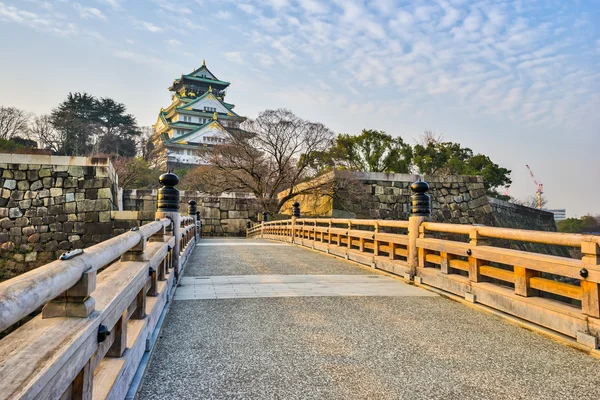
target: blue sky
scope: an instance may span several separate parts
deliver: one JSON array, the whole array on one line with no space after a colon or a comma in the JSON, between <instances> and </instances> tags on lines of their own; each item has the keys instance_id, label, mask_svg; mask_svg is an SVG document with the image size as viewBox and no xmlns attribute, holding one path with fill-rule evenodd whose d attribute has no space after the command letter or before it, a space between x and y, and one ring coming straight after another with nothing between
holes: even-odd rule
<instances>
[{"instance_id":1,"label":"blue sky","mask_svg":"<svg viewBox=\"0 0 600 400\"><path fill-rule=\"evenodd\" d=\"M254 117L260 110L285 106L306 119L322 122L337 132L358 133L363 128L380 129L414 143L425 128L443 134L444 139L459 142L512 170L511 195L522 198L535 194L535 187L524 164L529 164L545 187L550 208L566 208L570 217L600 212L600 1L480 1L442 0L405 1L385 0L362 1L272 0L253 1L169 0L158 1L124 0L24 0L14 1L0 0L0 50L4 60L0 65L0 103L46 114L71 91L82 91L123 101L142 125L154 124L158 110L171 101L167 88L173 79L200 66L203 58L217 78L232 82L226 100L235 103L238 114Z\"/></svg>"}]
</instances>

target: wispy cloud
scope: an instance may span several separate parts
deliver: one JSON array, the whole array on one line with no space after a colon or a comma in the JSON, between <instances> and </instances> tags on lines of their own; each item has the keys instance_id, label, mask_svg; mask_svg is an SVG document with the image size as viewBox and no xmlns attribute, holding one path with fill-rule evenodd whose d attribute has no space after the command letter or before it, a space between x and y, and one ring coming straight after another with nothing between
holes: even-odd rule
<instances>
[{"instance_id":1,"label":"wispy cloud","mask_svg":"<svg viewBox=\"0 0 600 400\"><path fill-rule=\"evenodd\" d=\"M159 64L163 62L160 58L147 55L147 54L138 53L130 51L124 50L117 50L112 53L115 57L146 65L153 64Z\"/></svg>"},{"instance_id":2,"label":"wispy cloud","mask_svg":"<svg viewBox=\"0 0 600 400\"><path fill-rule=\"evenodd\" d=\"M229 61L241 64L244 63L244 60L241 53L239 52L227 52L223 53L224 57L228 59Z\"/></svg>"},{"instance_id":3,"label":"wispy cloud","mask_svg":"<svg viewBox=\"0 0 600 400\"><path fill-rule=\"evenodd\" d=\"M164 28L162 28L150 22L142 21L141 21L139 25L144 29L150 32L154 33L163 32L164 30Z\"/></svg>"},{"instance_id":4,"label":"wispy cloud","mask_svg":"<svg viewBox=\"0 0 600 400\"><path fill-rule=\"evenodd\" d=\"M112 9L117 10L121 9L121 0L96 0L100 3L105 4L111 7Z\"/></svg>"},{"instance_id":5,"label":"wispy cloud","mask_svg":"<svg viewBox=\"0 0 600 400\"><path fill-rule=\"evenodd\" d=\"M182 42L176 39L169 39L171 40L166 40L166 43L170 45L171 46L178 47L182 45Z\"/></svg>"},{"instance_id":6,"label":"wispy cloud","mask_svg":"<svg viewBox=\"0 0 600 400\"><path fill-rule=\"evenodd\" d=\"M78 12L81 18L86 19L93 19L106 20L107 18L106 17L99 9L91 7L85 7L78 3L74 3L73 5L74 7Z\"/></svg>"},{"instance_id":7,"label":"wispy cloud","mask_svg":"<svg viewBox=\"0 0 600 400\"><path fill-rule=\"evenodd\" d=\"M48 11L44 13L34 12L7 5L0 1L0 21L10 22L20 24L37 31L49 32L59 36L69 36L79 32L77 25L73 23L66 23L60 20L55 13Z\"/></svg>"},{"instance_id":8,"label":"wispy cloud","mask_svg":"<svg viewBox=\"0 0 600 400\"><path fill-rule=\"evenodd\" d=\"M539 15L533 5L511 0L490 3L483 0L468 2L445 0L424 0L399 6L396 1L365 2L358 0L335 0L331 2L318 2L314 0L281 1L275 6L257 0L247 1L237 6L244 13L251 14L250 21L255 27L246 35L259 66L268 67L280 62L284 68L301 70L328 69L335 65L334 81L353 83L347 90L359 92L376 87L394 87L396 93L414 104L415 110L421 103L437 101L441 95L453 107L490 115L502 115L513 120L534 123L553 120L555 124L564 122L570 117L591 110L589 100L599 88L599 79L593 84L587 85L597 74L589 64L578 62L576 47L586 47L582 33L574 34L559 28L567 23L559 6L555 15ZM583 30L589 28L589 16L583 15L570 20L574 27ZM595 38L592 46L594 54L600 53L600 41ZM573 111L556 113L556 104ZM563 78L571 72L578 72L570 81ZM570 93L569 101L559 93Z\"/></svg>"},{"instance_id":9,"label":"wispy cloud","mask_svg":"<svg viewBox=\"0 0 600 400\"><path fill-rule=\"evenodd\" d=\"M231 13L227 11L220 10L215 14L215 18L222 20L227 20L231 19Z\"/></svg>"}]
</instances>

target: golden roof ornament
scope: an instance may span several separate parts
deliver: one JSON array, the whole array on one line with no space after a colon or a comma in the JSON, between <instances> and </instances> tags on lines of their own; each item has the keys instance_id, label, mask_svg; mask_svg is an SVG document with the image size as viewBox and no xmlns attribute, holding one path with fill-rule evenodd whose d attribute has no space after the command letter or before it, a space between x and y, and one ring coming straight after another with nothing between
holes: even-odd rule
<instances>
[{"instance_id":1,"label":"golden roof ornament","mask_svg":"<svg viewBox=\"0 0 600 400\"><path fill-rule=\"evenodd\" d=\"M217 112L214 112L213 114L213 118L212 119L216 121L217 119Z\"/></svg>"},{"instance_id":2,"label":"golden roof ornament","mask_svg":"<svg viewBox=\"0 0 600 400\"><path fill-rule=\"evenodd\" d=\"M205 59L203 59L203 61L202 65L205 66L206 66Z\"/></svg>"},{"instance_id":3,"label":"golden roof ornament","mask_svg":"<svg viewBox=\"0 0 600 400\"><path fill-rule=\"evenodd\" d=\"M209 92L212 93L212 87L213 86L209 85Z\"/></svg>"}]
</instances>

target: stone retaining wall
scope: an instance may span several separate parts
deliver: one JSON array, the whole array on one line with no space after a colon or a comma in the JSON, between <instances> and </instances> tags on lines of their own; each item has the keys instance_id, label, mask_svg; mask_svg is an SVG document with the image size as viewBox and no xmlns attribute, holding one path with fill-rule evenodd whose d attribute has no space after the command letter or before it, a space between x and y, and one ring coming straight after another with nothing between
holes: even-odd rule
<instances>
[{"instance_id":1,"label":"stone retaining wall","mask_svg":"<svg viewBox=\"0 0 600 400\"><path fill-rule=\"evenodd\" d=\"M118 180L108 158L61 157L57 156L36 155L0 154L0 280L7 279L56 259L58 255L70 249L86 247L112 237L113 231L110 212L117 208L116 199Z\"/></svg>"},{"instance_id":2,"label":"stone retaining wall","mask_svg":"<svg viewBox=\"0 0 600 400\"><path fill-rule=\"evenodd\" d=\"M330 188L316 195L311 193L297 197L285 203L282 212L291 215L291 206L294 201L299 201L302 215L339 218L358 218L407 220L410 215L410 197L412 193L409 186L421 176L409 174L377 173L366 172L336 171L327 177L331 182ZM492 211L481 176L429 176L423 179L429 183L432 202L432 221L467 224L468 223L483 223L490 224L492 220L488 216Z\"/></svg>"},{"instance_id":3,"label":"stone retaining wall","mask_svg":"<svg viewBox=\"0 0 600 400\"><path fill-rule=\"evenodd\" d=\"M211 196L201 192L193 191L180 191L181 207L180 212L185 215L187 211L187 205L190 200L195 200L197 204L197 210L200 214L200 219L202 226L202 234L206 236L244 236L248 221L257 221L258 207L254 198L246 194L234 193L217 196ZM157 206L157 190L145 190L134 189L130 190L123 190L123 210L155 211Z\"/></svg>"}]
</instances>

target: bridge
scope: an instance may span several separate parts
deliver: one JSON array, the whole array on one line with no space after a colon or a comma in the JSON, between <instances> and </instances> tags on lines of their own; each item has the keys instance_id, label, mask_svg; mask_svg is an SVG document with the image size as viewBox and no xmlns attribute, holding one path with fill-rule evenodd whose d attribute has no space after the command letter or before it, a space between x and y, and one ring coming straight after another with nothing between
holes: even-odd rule
<instances>
[{"instance_id":1,"label":"bridge","mask_svg":"<svg viewBox=\"0 0 600 400\"><path fill-rule=\"evenodd\" d=\"M13 331L0 341L0 398L120 399L205 398L468 398L596 398L600 393L597 354L600 319L600 236L541 232L469 225L440 224L428 221L427 185L421 182L413 184L412 215L408 221L301 218L297 203L291 219L262 222L248 228L246 239L199 239L193 201L186 215L180 215L175 179L164 174L155 221L81 251L67 252L61 259L0 284L0 332L12 326ZM580 259L541 254L509 248L506 243L535 243L579 249ZM15 329L17 323L41 307L41 313Z\"/></svg>"}]
</instances>

